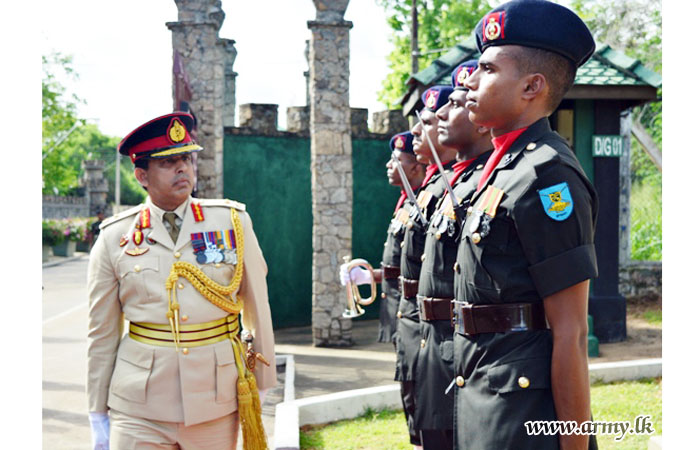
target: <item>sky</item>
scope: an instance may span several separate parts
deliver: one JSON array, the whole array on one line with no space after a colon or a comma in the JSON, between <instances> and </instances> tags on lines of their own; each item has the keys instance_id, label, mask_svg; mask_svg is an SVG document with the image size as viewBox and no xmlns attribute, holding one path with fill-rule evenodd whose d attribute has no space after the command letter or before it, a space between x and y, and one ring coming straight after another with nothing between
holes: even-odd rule
<instances>
[{"instance_id":1,"label":"sky","mask_svg":"<svg viewBox=\"0 0 700 450\"><path fill-rule=\"evenodd\" d=\"M164 23L177 20L177 8L173 0L123 0L117 1L63 0L43 2L40 17L40 47L42 55L54 51L73 56L73 67L79 75L79 81L63 80L69 90L85 100L86 104L79 106L79 115L96 123L103 133L122 137L143 122L171 111L172 33ZM311 34L306 21L315 19L315 9L311 0L222 0L222 7L226 15L218 37L235 40L238 54L233 66L237 73L236 98L237 105L248 103L273 103L279 105L278 126L286 127L286 107L291 106L304 106L306 95L304 72L309 69L304 55L305 43ZM368 108L370 121L372 112L386 109L375 99L388 70L386 57L391 50L389 39L390 32L383 10L372 0L351 0L344 18L354 23L350 33L350 102L352 107Z\"/></svg>"}]
</instances>

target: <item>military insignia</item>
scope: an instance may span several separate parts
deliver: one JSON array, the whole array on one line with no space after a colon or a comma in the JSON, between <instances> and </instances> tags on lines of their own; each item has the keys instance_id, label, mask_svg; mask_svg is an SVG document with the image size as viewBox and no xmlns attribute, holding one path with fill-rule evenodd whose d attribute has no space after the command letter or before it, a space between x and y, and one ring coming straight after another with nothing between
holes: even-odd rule
<instances>
[{"instance_id":1,"label":"military insignia","mask_svg":"<svg viewBox=\"0 0 700 450\"><path fill-rule=\"evenodd\" d=\"M129 241L129 239L127 235L125 234L120 237L119 245L120 247L124 247Z\"/></svg>"},{"instance_id":2,"label":"military insignia","mask_svg":"<svg viewBox=\"0 0 700 450\"><path fill-rule=\"evenodd\" d=\"M174 118L169 126L167 131L167 135L170 141L174 143L178 143L183 141L186 136L186 130L184 126L180 120L176 118Z\"/></svg>"},{"instance_id":3,"label":"military insignia","mask_svg":"<svg viewBox=\"0 0 700 450\"><path fill-rule=\"evenodd\" d=\"M142 229L151 227L151 222L150 209L148 208L143 208L140 213L139 220L139 228L143 228Z\"/></svg>"},{"instance_id":4,"label":"military insignia","mask_svg":"<svg viewBox=\"0 0 700 450\"><path fill-rule=\"evenodd\" d=\"M456 78L457 83L456 84L463 87L466 87L466 83L469 76L470 76L474 69L466 66L462 67Z\"/></svg>"},{"instance_id":5,"label":"military insignia","mask_svg":"<svg viewBox=\"0 0 700 450\"><path fill-rule=\"evenodd\" d=\"M427 207L427 206L430 202L433 196L433 195L430 191L424 190L425 191L421 191L421 192L416 200L419 208L423 209Z\"/></svg>"},{"instance_id":6,"label":"military insignia","mask_svg":"<svg viewBox=\"0 0 700 450\"><path fill-rule=\"evenodd\" d=\"M403 136L398 136L395 141L395 143L394 145L396 149L403 149L405 145L405 142Z\"/></svg>"},{"instance_id":7,"label":"military insignia","mask_svg":"<svg viewBox=\"0 0 700 450\"><path fill-rule=\"evenodd\" d=\"M150 245L154 245L158 242L151 237L151 233L149 233L146 238L147 243Z\"/></svg>"},{"instance_id":8,"label":"military insignia","mask_svg":"<svg viewBox=\"0 0 700 450\"><path fill-rule=\"evenodd\" d=\"M469 224L468 229L472 236L472 241L477 244L490 233L490 222L496 214L497 209L504 195L504 191L491 185L489 185L479 201L472 210L470 214L471 220Z\"/></svg>"},{"instance_id":9,"label":"military insignia","mask_svg":"<svg viewBox=\"0 0 700 450\"><path fill-rule=\"evenodd\" d=\"M203 210L200 204L195 202L191 202L191 208L194 216L195 222L200 222L204 220Z\"/></svg>"},{"instance_id":10,"label":"military insignia","mask_svg":"<svg viewBox=\"0 0 700 450\"><path fill-rule=\"evenodd\" d=\"M237 256L234 229L225 230L206 232L191 233L191 241L198 264L222 263L237 264Z\"/></svg>"},{"instance_id":11,"label":"military insignia","mask_svg":"<svg viewBox=\"0 0 700 450\"><path fill-rule=\"evenodd\" d=\"M505 11L501 11L490 14L484 19L483 24L482 32L483 40L485 41L489 40L502 39L504 38L504 29Z\"/></svg>"},{"instance_id":12,"label":"military insignia","mask_svg":"<svg viewBox=\"0 0 700 450\"><path fill-rule=\"evenodd\" d=\"M545 213L551 218L557 221L562 221L568 218L573 211L573 201L568 184L564 182L538 191Z\"/></svg>"},{"instance_id":13,"label":"military insignia","mask_svg":"<svg viewBox=\"0 0 700 450\"><path fill-rule=\"evenodd\" d=\"M129 249L125 251L125 253L131 256L138 256L143 254L150 250L149 249L148 247L141 248L137 247L132 248L134 249Z\"/></svg>"},{"instance_id":14,"label":"military insignia","mask_svg":"<svg viewBox=\"0 0 700 450\"><path fill-rule=\"evenodd\" d=\"M431 109L435 107L438 99L439 93L438 91L433 90L428 93L428 94L426 98L426 106Z\"/></svg>"},{"instance_id":15,"label":"military insignia","mask_svg":"<svg viewBox=\"0 0 700 450\"><path fill-rule=\"evenodd\" d=\"M136 246L140 245L143 241L144 237L143 232L139 229L138 229L134 231L133 235L133 239L134 243Z\"/></svg>"}]
</instances>

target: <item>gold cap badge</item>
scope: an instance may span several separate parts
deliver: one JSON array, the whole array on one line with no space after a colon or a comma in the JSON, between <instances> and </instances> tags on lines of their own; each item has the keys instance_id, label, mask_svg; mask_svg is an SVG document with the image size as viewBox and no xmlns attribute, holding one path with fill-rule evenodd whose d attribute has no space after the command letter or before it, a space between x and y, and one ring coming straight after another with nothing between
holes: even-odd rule
<instances>
[{"instance_id":1,"label":"gold cap badge","mask_svg":"<svg viewBox=\"0 0 700 450\"><path fill-rule=\"evenodd\" d=\"M186 130L184 126L178 119L174 119L168 130L168 135L171 141L175 143L181 142L185 139L186 135Z\"/></svg>"}]
</instances>

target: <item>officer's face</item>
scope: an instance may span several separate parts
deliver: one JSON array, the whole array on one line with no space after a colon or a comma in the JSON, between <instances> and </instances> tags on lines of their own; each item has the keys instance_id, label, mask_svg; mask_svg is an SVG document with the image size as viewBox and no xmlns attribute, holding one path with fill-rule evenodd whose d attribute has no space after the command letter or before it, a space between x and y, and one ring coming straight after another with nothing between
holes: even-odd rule
<instances>
[{"instance_id":1,"label":"officer's face","mask_svg":"<svg viewBox=\"0 0 700 450\"><path fill-rule=\"evenodd\" d=\"M478 67L467 80L466 86L469 90L466 99L466 106L469 111L469 119L474 123L485 127L494 129L494 135L499 135L498 130L504 130L509 131L509 125L516 122L523 113L527 105L522 98L522 94L527 88L527 82L517 65L516 59L511 56L513 52L518 50L517 46L507 45L503 46L493 46L486 49L480 58Z\"/></svg>"},{"instance_id":2,"label":"officer's face","mask_svg":"<svg viewBox=\"0 0 700 450\"><path fill-rule=\"evenodd\" d=\"M149 162L147 170L136 168L135 174L140 183L147 188L149 196L157 206L167 210L173 210L187 199L194 187L194 172L191 154L185 154L159 159L154 159Z\"/></svg>"},{"instance_id":3,"label":"officer's face","mask_svg":"<svg viewBox=\"0 0 700 450\"><path fill-rule=\"evenodd\" d=\"M467 90L455 90L450 94L448 102L439 109L436 114L438 121L437 130L439 143L447 147L453 148L459 151L472 144L473 142L481 136L477 133L477 128L469 119L469 111L466 107Z\"/></svg>"},{"instance_id":4,"label":"officer's face","mask_svg":"<svg viewBox=\"0 0 700 450\"><path fill-rule=\"evenodd\" d=\"M410 132L414 135L413 142L413 150L419 163L426 164L430 164L434 163L428 140L429 137L435 145L437 142L437 118L432 111L425 109L420 113L420 116L425 126L424 128L419 120Z\"/></svg>"}]
</instances>

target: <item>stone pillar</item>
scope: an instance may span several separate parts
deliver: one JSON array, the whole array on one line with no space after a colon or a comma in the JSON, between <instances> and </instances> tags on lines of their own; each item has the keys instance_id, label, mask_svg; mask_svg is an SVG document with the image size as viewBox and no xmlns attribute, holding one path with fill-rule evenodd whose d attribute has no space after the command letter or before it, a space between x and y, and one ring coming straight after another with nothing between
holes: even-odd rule
<instances>
[{"instance_id":1,"label":"stone pillar","mask_svg":"<svg viewBox=\"0 0 700 450\"><path fill-rule=\"evenodd\" d=\"M105 162L101 160L83 160L81 165L84 172L83 185L85 189L90 215L96 215L98 210L102 210L106 212L108 187L108 183L104 176L104 170Z\"/></svg>"},{"instance_id":2,"label":"stone pillar","mask_svg":"<svg viewBox=\"0 0 700 450\"><path fill-rule=\"evenodd\" d=\"M363 137L367 137L369 133L367 121L368 119L368 110L364 108L351 108L351 132L352 136L358 138Z\"/></svg>"},{"instance_id":3,"label":"stone pillar","mask_svg":"<svg viewBox=\"0 0 700 450\"><path fill-rule=\"evenodd\" d=\"M239 109L239 128L247 128L260 134L269 135L273 135L277 133L278 104L242 104Z\"/></svg>"},{"instance_id":4,"label":"stone pillar","mask_svg":"<svg viewBox=\"0 0 700 450\"><path fill-rule=\"evenodd\" d=\"M313 252L312 265L312 318L313 342L315 346L343 346L352 345L351 320L341 318L346 304L344 287L338 282L338 270L344 255L352 255L352 147L350 129L349 83L349 33L352 23L343 19L349 0L313 0L316 10L316 20L308 21L308 26L311 31L310 50L310 116L312 203L313 222L312 239Z\"/></svg>"},{"instance_id":5,"label":"stone pillar","mask_svg":"<svg viewBox=\"0 0 700 450\"><path fill-rule=\"evenodd\" d=\"M179 52L190 81L192 96L190 110L197 120L196 141L205 148L197 156L197 185L198 197L221 198L223 194L223 127L225 84L225 63L227 59L227 43L217 36L225 16L219 0L175 0L178 10L178 21L165 24L172 32L173 50Z\"/></svg>"},{"instance_id":6,"label":"stone pillar","mask_svg":"<svg viewBox=\"0 0 700 450\"><path fill-rule=\"evenodd\" d=\"M385 110L383 111L374 112L372 118L372 132L382 134L396 134L410 129L408 118L404 117L401 110Z\"/></svg>"},{"instance_id":7,"label":"stone pillar","mask_svg":"<svg viewBox=\"0 0 700 450\"><path fill-rule=\"evenodd\" d=\"M287 131L297 133L308 133L309 127L309 109L308 105L303 107L287 107Z\"/></svg>"},{"instance_id":8,"label":"stone pillar","mask_svg":"<svg viewBox=\"0 0 700 450\"><path fill-rule=\"evenodd\" d=\"M224 96L223 127L235 127L236 92L236 81L237 73L233 69L233 65L235 61L237 54L235 47L235 41L231 39L221 39L224 46L225 59L224 64Z\"/></svg>"},{"instance_id":9,"label":"stone pillar","mask_svg":"<svg viewBox=\"0 0 700 450\"><path fill-rule=\"evenodd\" d=\"M308 106L310 105L310 69L304 72L306 88L306 101L305 105ZM309 45L310 41L306 39L305 44L305 48L304 55L307 63L307 67L310 67L309 52Z\"/></svg>"}]
</instances>

